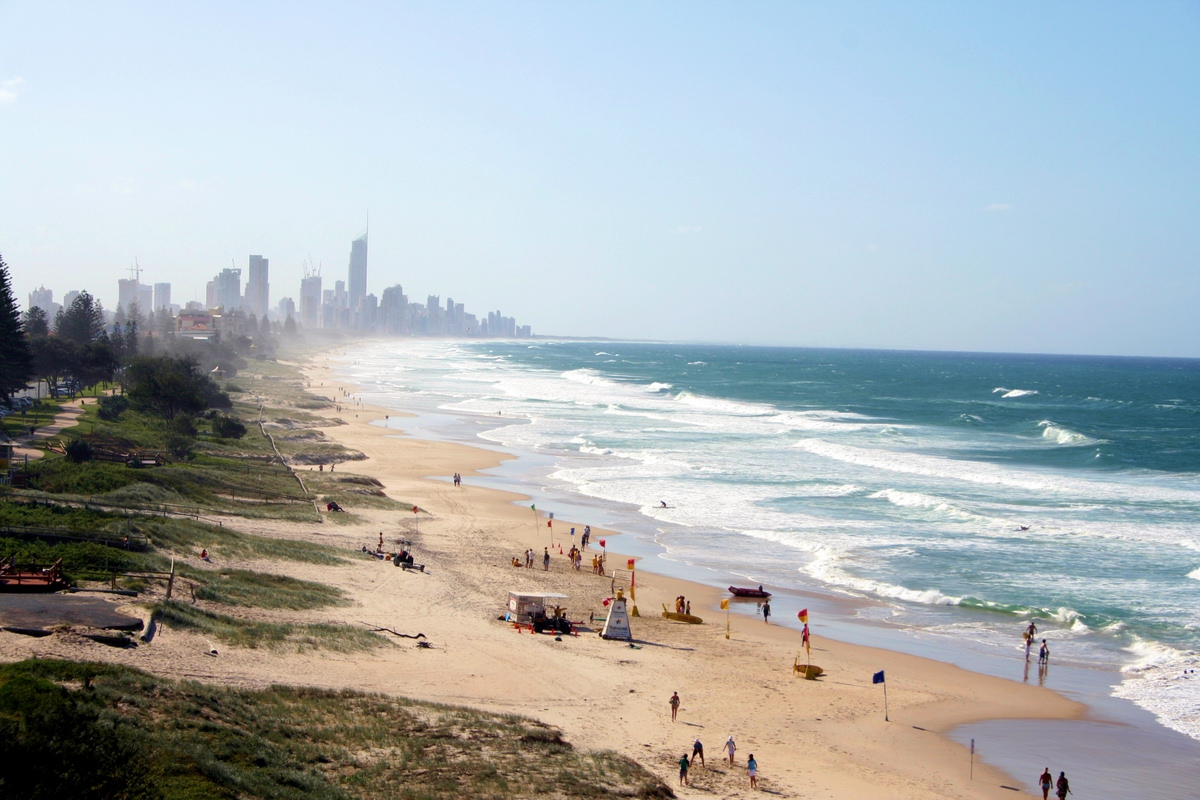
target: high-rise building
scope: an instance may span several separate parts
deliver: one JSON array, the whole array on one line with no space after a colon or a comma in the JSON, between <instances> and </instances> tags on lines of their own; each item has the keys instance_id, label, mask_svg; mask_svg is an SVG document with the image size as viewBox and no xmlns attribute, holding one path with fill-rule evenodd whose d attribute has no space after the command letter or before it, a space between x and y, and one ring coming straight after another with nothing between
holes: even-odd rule
<instances>
[{"instance_id":1,"label":"high-rise building","mask_svg":"<svg viewBox=\"0 0 1200 800\"><path fill-rule=\"evenodd\" d=\"M226 313L242 307L241 284L241 270L234 268L225 268L214 278L216 306L221 307Z\"/></svg>"},{"instance_id":2,"label":"high-rise building","mask_svg":"<svg viewBox=\"0 0 1200 800\"><path fill-rule=\"evenodd\" d=\"M128 278L118 280L119 287L118 308L123 310L127 313L134 304L139 302L138 292L140 285L140 281L136 278Z\"/></svg>"},{"instance_id":3,"label":"high-rise building","mask_svg":"<svg viewBox=\"0 0 1200 800\"><path fill-rule=\"evenodd\" d=\"M153 304L154 292L153 287L149 285L139 284L136 289L136 297L139 313L143 318L153 313Z\"/></svg>"},{"instance_id":4,"label":"high-rise building","mask_svg":"<svg viewBox=\"0 0 1200 800\"><path fill-rule=\"evenodd\" d=\"M250 255L248 279L246 284L244 305L246 310L253 313L260 318L266 316L270 307L269 300L269 260L259 255Z\"/></svg>"},{"instance_id":5,"label":"high-rise building","mask_svg":"<svg viewBox=\"0 0 1200 800\"><path fill-rule=\"evenodd\" d=\"M319 274L305 276L302 280L300 302L300 322L305 328L314 329L318 328L319 324L322 302L322 293L321 278Z\"/></svg>"},{"instance_id":6,"label":"high-rise building","mask_svg":"<svg viewBox=\"0 0 1200 800\"><path fill-rule=\"evenodd\" d=\"M153 287L154 296L153 301L153 310L156 312L161 309L165 308L170 309L171 303L171 284L168 282L155 283Z\"/></svg>"},{"instance_id":7,"label":"high-rise building","mask_svg":"<svg viewBox=\"0 0 1200 800\"><path fill-rule=\"evenodd\" d=\"M42 309L45 313L49 321L53 322L53 317L56 312L55 305L53 299L53 290L45 288L44 285L30 293L28 307L30 308L37 307Z\"/></svg>"},{"instance_id":8,"label":"high-rise building","mask_svg":"<svg viewBox=\"0 0 1200 800\"><path fill-rule=\"evenodd\" d=\"M351 310L356 310L366 295L366 289L368 258L368 236L366 232L360 237L352 242L349 265L348 306Z\"/></svg>"}]
</instances>

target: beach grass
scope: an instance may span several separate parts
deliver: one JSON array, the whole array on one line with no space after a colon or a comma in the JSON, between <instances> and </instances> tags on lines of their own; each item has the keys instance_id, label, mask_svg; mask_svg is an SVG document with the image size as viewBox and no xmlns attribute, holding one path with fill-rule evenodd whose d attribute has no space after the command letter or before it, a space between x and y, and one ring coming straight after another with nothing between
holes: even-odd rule
<instances>
[{"instance_id":1,"label":"beach grass","mask_svg":"<svg viewBox=\"0 0 1200 800\"><path fill-rule=\"evenodd\" d=\"M348 605L348 601L341 590L318 583L284 576L239 569L221 569L217 573L192 569L181 573L190 578L199 577L205 582L194 593L198 599L234 606L276 609L303 610L334 606Z\"/></svg>"},{"instance_id":2,"label":"beach grass","mask_svg":"<svg viewBox=\"0 0 1200 800\"><path fill-rule=\"evenodd\" d=\"M162 624L181 630L190 630L210 637L227 645L251 649L284 650L299 652L326 650L347 653L364 652L386 645L387 641L380 636L365 629L344 625L321 623L307 624L303 623L269 622L242 618L206 610L175 600L154 603L153 613Z\"/></svg>"},{"instance_id":3,"label":"beach grass","mask_svg":"<svg viewBox=\"0 0 1200 800\"><path fill-rule=\"evenodd\" d=\"M67 790L67 796L88 796L84 786L126 786L125 793L102 795L169 800L199 798L270 798L280 800L346 800L384 797L439 800L451 798L582 798L601 797L662 798L674 796L670 788L631 760L609 752L580 752L564 741L556 729L529 719L364 693L275 686L258 691L160 679L131 668L102 664L33 659L0 666L0 732L0 760L24 768L0 772L0 795L19 797L49 796L55 790ZM78 735L72 740L60 736L64 725Z\"/></svg>"}]
</instances>

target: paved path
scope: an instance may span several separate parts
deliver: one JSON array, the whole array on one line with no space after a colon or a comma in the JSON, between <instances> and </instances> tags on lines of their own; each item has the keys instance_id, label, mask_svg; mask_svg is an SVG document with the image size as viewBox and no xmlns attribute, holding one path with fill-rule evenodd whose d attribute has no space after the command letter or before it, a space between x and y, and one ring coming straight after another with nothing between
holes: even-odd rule
<instances>
[{"instance_id":1,"label":"paved path","mask_svg":"<svg viewBox=\"0 0 1200 800\"><path fill-rule=\"evenodd\" d=\"M81 406L86 398L78 398L63 405L62 410L56 414L52 422L37 427L34 436L29 435L13 437L14 443L18 445L13 451L18 455L25 455L32 459L41 458L44 454L42 450L28 446L33 440L49 438L56 435L68 428L73 427L78 424L78 417L83 413ZM95 398L89 398L96 402Z\"/></svg>"}]
</instances>

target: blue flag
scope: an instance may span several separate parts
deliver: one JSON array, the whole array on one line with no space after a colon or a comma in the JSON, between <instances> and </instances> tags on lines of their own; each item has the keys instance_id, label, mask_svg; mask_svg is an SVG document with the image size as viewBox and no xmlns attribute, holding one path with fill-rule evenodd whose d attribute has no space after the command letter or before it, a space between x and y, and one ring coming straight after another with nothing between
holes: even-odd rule
<instances>
[{"instance_id":1,"label":"blue flag","mask_svg":"<svg viewBox=\"0 0 1200 800\"><path fill-rule=\"evenodd\" d=\"M874 672L872 680L873 684L879 684L885 682L885 678L884 671L880 671L875 673Z\"/></svg>"}]
</instances>

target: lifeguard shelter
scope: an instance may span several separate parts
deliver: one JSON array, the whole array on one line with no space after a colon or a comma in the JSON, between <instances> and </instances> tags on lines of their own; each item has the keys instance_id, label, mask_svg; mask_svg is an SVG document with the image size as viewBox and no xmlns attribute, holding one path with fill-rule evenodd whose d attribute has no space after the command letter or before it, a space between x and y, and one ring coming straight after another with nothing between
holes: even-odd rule
<instances>
[{"instance_id":1,"label":"lifeguard shelter","mask_svg":"<svg viewBox=\"0 0 1200 800\"><path fill-rule=\"evenodd\" d=\"M534 616L552 616L546 614L547 607L554 608L562 605L562 601L569 599L567 595L556 593L545 593L510 591L507 608L508 612L508 621L519 623L531 623Z\"/></svg>"}]
</instances>

